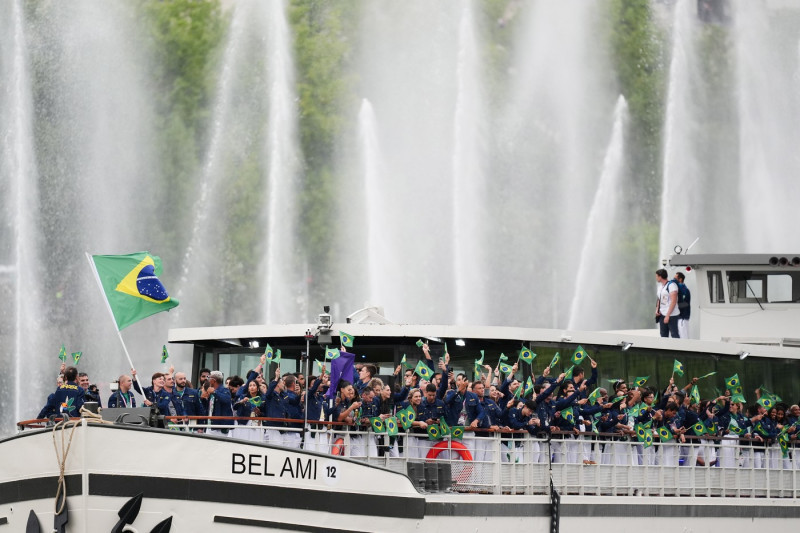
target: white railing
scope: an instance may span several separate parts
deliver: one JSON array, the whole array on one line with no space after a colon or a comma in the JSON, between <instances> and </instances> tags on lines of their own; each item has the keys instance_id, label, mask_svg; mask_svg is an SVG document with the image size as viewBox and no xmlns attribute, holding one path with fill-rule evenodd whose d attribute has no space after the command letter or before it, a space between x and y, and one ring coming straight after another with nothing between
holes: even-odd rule
<instances>
[{"instance_id":1,"label":"white railing","mask_svg":"<svg viewBox=\"0 0 800 533\"><path fill-rule=\"evenodd\" d=\"M495 494L548 494L550 478L560 493L591 496L667 496L751 498L758 497L800 499L800 447L792 447L786 459L777 444L767 447L749 439L730 438L687 439L686 443L656 442L648 449L635 440L614 440L609 436L591 434L554 436L550 440L531 437L527 432L514 432L514 439L508 439L509 433L465 433L463 440L429 440L425 434L401 433L395 437L352 429L336 423L317 423L303 435L300 429L254 425L206 425L201 416L187 423L170 424L171 429L220 435L241 440L270 444L348 457L408 474L421 490L425 488L425 480L414 465L449 465L448 479L439 488L460 492Z\"/></svg>"},{"instance_id":2,"label":"white railing","mask_svg":"<svg viewBox=\"0 0 800 533\"><path fill-rule=\"evenodd\" d=\"M425 434L401 433L393 439L383 434L328 427L306 433L306 449L349 457L408 474L408 463L445 463L451 466L452 491L497 494L548 494L550 477L561 494L651 496L800 498L800 448L790 448L789 457L784 458L777 444L766 448L753 441L735 438L690 439L684 444L673 442L656 442L648 449L635 440L603 440L593 434L554 436L551 440L534 438L526 433L516 433L513 439L504 439L501 433L465 433L463 440L429 440ZM245 428L239 426L232 429L231 436L292 447L299 447L300 430L282 429L278 431L263 427Z\"/></svg>"}]
</instances>

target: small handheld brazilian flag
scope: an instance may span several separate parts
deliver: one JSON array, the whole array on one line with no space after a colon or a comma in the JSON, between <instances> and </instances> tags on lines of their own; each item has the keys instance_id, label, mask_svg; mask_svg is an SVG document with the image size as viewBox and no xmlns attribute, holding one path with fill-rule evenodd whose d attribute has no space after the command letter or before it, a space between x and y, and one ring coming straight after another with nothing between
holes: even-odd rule
<instances>
[{"instance_id":1,"label":"small handheld brazilian flag","mask_svg":"<svg viewBox=\"0 0 800 533\"><path fill-rule=\"evenodd\" d=\"M532 393L534 389L534 386L531 377L529 376L524 386L523 395L523 397L525 397Z\"/></svg>"},{"instance_id":2,"label":"small handheld brazilian flag","mask_svg":"<svg viewBox=\"0 0 800 533\"><path fill-rule=\"evenodd\" d=\"M416 346L420 348L422 348L425 343L420 339L417 341L416 342Z\"/></svg>"},{"instance_id":3,"label":"small handheld brazilian flag","mask_svg":"<svg viewBox=\"0 0 800 533\"><path fill-rule=\"evenodd\" d=\"M513 368L512 366L505 363L500 363L499 365L499 369L502 373L507 375L512 373L513 372Z\"/></svg>"},{"instance_id":4,"label":"small handheld brazilian flag","mask_svg":"<svg viewBox=\"0 0 800 533\"><path fill-rule=\"evenodd\" d=\"M746 400L743 395L743 389L740 385L729 389L731 392L731 401L735 403L746 403Z\"/></svg>"},{"instance_id":5,"label":"small handheld brazilian flag","mask_svg":"<svg viewBox=\"0 0 800 533\"><path fill-rule=\"evenodd\" d=\"M512 398L514 399L518 399L521 397L522 391L525 389L524 384L520 383L516 388L514 391Z\"/></svg>"},{"instance_id":6,"label":"small handheld brazilian flag","mask_svg":"<svg viewBox=\"0 0 800 533\"><path fill-rule=\"evenodd\" d=\"M698 385L693 385L690 392L690 396L691 400L690 401L691 404L699 404L700 402L700 397L699 390L697 386Z\"/></svg>"},{"instance_id":7,"label":"small handheld brazilian flag","mask_svg":"<svg viewBox=\"0 0 800 533\"><path fill-rule=\"evenodd\" d=\"M676 374L681 377L684 376L684 367L682 363L676 359L674 359L673 373Z\"/></svg>"},{"instance_id":8,"label":"small handheld brazilian flag","mask_svg":"<svg viewBox=\"0 0 800 533\"><path fill-rule=\"evenodd\" d=\"M775 403L781 402L783 400L779 396L773 393L772 393L763 386L765 385L761 385L759 388L760 392L761 390L762 395L772 399Z\"/></svg>"},{"instance_id":9,"label":"small handheld brazilian flag","mask_svg":"<svg viewBox=\"0 0 800 533\"><path fill-rule=\"evenodd\" d=\"M396 417L398 421L403 428L407 430L410 426L410 423L408 422L407 411L404 409L396 412Z\"/></svg>"},{"instance_id":10,"label":"small handheld brazilian flag","mask_svg":"<svg viewBox=\"0 0 800 533\"><path fill-rule=\"evenodd\" d=\"M698 376L698 380L704 379L708 377L712 376L716 374L716 372L711 372L699 377Z\"/></svg>"},{"instance_id":11,"label":"small handheld brazilian flag","mask_svg":"<svg viewBox=\"0 0 800 533\"><path fill-rule=\"evenodd\" d=\"M551 368L552 368L559 363L560 359L560 355L557 351L556 353L548 366Z\"/></svg>"},{"instance_id":12,"label":"small handheld brazilian flag","mask_svg":"<svg viewBox=\"0 0 800 533\"><path fill-rule=\"evenodd\" d=\"M499 358L499 363L501 363L508 360L508 356L507 356L504 354L502 352Z\"/></svg>"},{"instance_id":13,"label":"small handheld brazilian flag","mask_svg":"<svg viewBox=\"0 0 800 533\"><path fill-rule=\"evenodd\" d=\"M388 417L384 422L385 427L387 435L391 436L395 436L399 433L398 422L395 417Z\"/></svg>"},{"instance_id":14,"label":"small handheld brazilian flag","mask_svg":"<svg viewBox=\"0 0 800 533\"><path fill-rule=\"evenodd\" d=\"M574 411L572 407L568 407L568 408L562 410L561 413L562 418L571 424L575 424L575 420Z\"/></svg>"},{"instance_id":15,"label":"small handheld brazilian flag","mask_svg":"<svg viewBox=\"0 0 800 533\"><path fill-rule=\"evenodd\" d=\"M79 362L82 356L82 352L80 351L70 354L72 355L72 357L74 365L78 365Z\"/></svg>"},{"instance_id":16,"label":"small handheld brazilian flag","mask_svg":"<svg viewBox=\"0 0 800 533\"><path fill-rule=\"evenodd\" d=\"M464 426L455 426L451 428L451 435L453 439L460 440L463 438L464 432Z\"/></svg>"},{"instance_id":17,"label":"small handheld brazilian flag","mask_svg":"<svg viewBox=\"0 0 800 533\"><path fill-rule=\"evenodd\" d=\"M701 420L700 420L691 427L694 431L695 435L700 436L705 435L707 432L707 428L703 421Z\"/></svg>"},{"instance_id":18,"label":"small handheld brazilian flag","mask_svg":"<svg viewBox=\"0 0 800 533\"><path fill-rule=\"evenodd\" d=\"M767 396L762 396L762 397L758 399L757 403L766 409L770 410L773 406L774 408L775 403L772 398L766 397Z\"/></svg>"},{"instance_id":19,"label":"small handheld brazilian flag","mask_svg":"<svg viewBox=\"0 0 800 533\"><path fill-rule=\"evenodd\" d=\"M340 352L338 348L334 348L326 347L325 355L325 359L328 360L332 360L336 359L340 356Z\"/></svg>"},{"instance_id":20,"label":"small handheld brazilian flag","mask_svg":"<svg viewBox=\"0 0 800 533\"><path fill-rule=\"evenodd\" d=\"M789 458L789 437L787 433L783 433L778 436L778 440L782 455L783 458Z\"/></svg>"},{"instance_id":21,"label":"small handheld brazilian flag","mask_svg":"<svg viewBox=\"0 0 800 533\"><path fill-rule=\"evenodd\" d=\"M274 351L272 347L268 344L267 344L265 348L265 353L264 351L265 359L268 363L272 362L272 361L274 357Z\"/></svg>"},{"instance_id":22,"label":"small handheld brazilian flag","mask_svg":"<svg viewBox=\"0 0 800 533\"><path fill-rule=\"evenodd\" d=\"M574 372L575 365L573 365L565 371L565 375L564 379L567 380L568 380L572 379L573 375L573 370Z\"/></svg>"},{"instance_id":23,"label":"small handheld brazilian flag","mask_svg":"<svg viewBox=\"0 0 800 533\"><path fill-rule=\"evenodd\" d=\"M644 448L648 448L653 445L653 440L652 433L647 425L641 424L635 424L635 430L638 441L643 443Z\"/></svg>"},{"instance_id":24,"label":"small handheld brazilian flag","mask_svg":"<svg viewBox=\"0 0 800 533\"><path fill-rule=\"evenodd\" d=\"M68 355L64 344L62 344L58 357L61 361L66 363Z\"/></svg>"},{"instance_id":25,"label":"small handheld brazilian flag","mask_svg":"<svg viewBox=\"0 0 800 533\"><path fill-rule=\"evenodd\" d=\"M340 339L342 346L349 347L353 347L354 338L353 336L342 331L339 332L340 336Z\"/></svg>"},{"instance_id":26,"label":"small handheld brazilian flag","mask_svg":"<svg viewBox=\"0 0 800 533\"><path fill-rule=\"evenodd\" d=\"M444 418L441 418L439 424L440 428L440 432L441 438L443 438L449 435L450 435L451 431L450 426L449 426Z\"/></svg>"},{"instance_id":27,"label":"small handheld brazilian flag","mask_svg":"<svg viewBox=\"0 0 800 533\"><path fill-rule=\"evenodd\" d=\"M166 362L169 357L169 355L167 349L165 345L163 345L162 350L161 358L161 362L162 364L166 363Z\"/></svg>"},{"instance_id":28,"label":"small handheld brazilian flag","mask_svg":"<svg viewBox=\"0 0 800 533\"><path fill-rule=\"evenodd\" d=\"M257 396L249 398L250 403L254 406L257 407L261 406L263 402L261 396Z\"/></svg>"},{"instance_id":29,"label":"small handheld brazilian flag","mask_svg":"<svg viewBox=\"0 0 800 533\"><path fill-rule=\"evenodd\" d=\"M594 390L589 396L588 398L591 404L595 405L602 395L601 393L601 389L602 388L598 387L594 389Z\"/></svg>"},{"instance_id":30,"label":"small handheld brazilian flag","mask_svg":"<svg viewBox=\"0 0 800 533\"><path fill-rule=\"evenodd\" d=\"M325 363L321 361L315 360L316 365L319 373L321 374L324 373L326 369L325 364Z\"/></svg>"},{"instance_id":31,"label":"small handheld brazilian flag","mask_svg":"<svg viewBox=\"0 0 800 533\"><path fill-rule=\"evenodd\" d=\"M282 358L280 349L275 350L275 354L272 360L273 363L278 363L280 362Z\"/></svg>"},{"instance_id":32,"label":"small handheld brazilian flag","mask_svg":"<svg viewBox=\"0 0 800 533\"><path fill-rule=\"evenodd\" d=\"M382 433L386 432L386 427L384 421L379 417L374 417L370 419L371 426L374 433Z\"/></svg>"},{"instance_id":33,"label":"small handheld brazilian flag","mask_svg":"<svg viewBox=\"0 0 800 533\"><path fill-rule=\"evenodd\" d=\"M406 354L403 354L402 358L401 359L401 364L404 369L409 369L414 367L408 363Z\"/></svg>"},{"instance_id":34,"label":"small handheld brazilian flag","mask_svg":"<svg viewBox=\"0 0 800 533\"><path fill-rule=\"evenodd\" d=\"M431 379L433 373L429 366L422 361L419 361L415 367L414 372L424 379L429 380Z\"/></svg>"},{"instance_id":35,"label":"small handheld brazilian flag","mask_svg":"<svg viewBox=\"0 0 800 533\"><path fill-rule=\"evenodd\" d=\"M523 346L519 353L519 359L524 362L531 365L536 356L531 350L530 348Z\"/></svg>"},{"instance_id":36,"label":"small handheld brazilian flag","mask_svg":"<svg viewBox=\"0 0 800 533\"><path fill-rule=\"evenodd\" d=\"M579 345L575 351L572 357L571 361L573 365L578 365L588 356L582 346Z\"/></svg>"},{"instance_id":37,"label":"small handheld brazilian flag","mask_svg":"<svg viewBox=\"0 0 800 533\"><path fill-rule=\"evenodd\" d=\"M732 418L731 419L729 423L728 430L728 431L733 434L738 435L742 435L745 431L738 423L737 421Z\"/></svg>"},{"instance_id":38,"label":"small handheld brazilian flag","mask_svg":"<svg viewBox=\"0 0 800 533\"><path fill-rule=\"evenodd\" d=\"M738 373L726 379L726 386L728 389L732 389L739 386L740 384Z\"/></svg>"},{"instance_id":39,"label":"small handheld brazilian flag","mask_svg":"<svg viewBox=\"0 0 800 533\"><path fill-rule=\"evenodd\" d=\"M634 384L638 387L643 387L646 383L649 378L649 376L644 376L642 377L636 377L633 381Z\"/></svg>"},{"instance_id":40,"label":"small handheld brazilian flag","mask_svg":"<svg viewBox=\"0 0 800 533\"><path fill-rule=\"evenodd\" d=\"M432 424L427 427L428 440L437 440L441 438L441 431L440 427L436 424Z\"/></svg>"},{"instance_id":41,"label":"small handheld brazilian flag","mask_svg":"<svg viewBox=\"0 0 800 533\"><path fill-rule=\"evenodd\" d=\"M662 442L666 442L672 440L674 437L673 433L667 428L667 427L663 426L659 428L658 427L658 432L659 438Z\"/></svg>"}]
</instances>

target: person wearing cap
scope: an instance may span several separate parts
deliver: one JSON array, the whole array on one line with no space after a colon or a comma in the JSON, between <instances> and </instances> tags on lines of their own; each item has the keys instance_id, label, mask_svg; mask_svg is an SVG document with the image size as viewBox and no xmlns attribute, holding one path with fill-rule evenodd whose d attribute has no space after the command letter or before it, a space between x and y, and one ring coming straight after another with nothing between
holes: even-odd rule
<instances>
[{"instance_id":1,"label":"person wearing cap","mask_svg":"<svg viewBox=\"0 0 800 533\"><path fill-rule=\"evenodd\" d=\"M232 402L230 392L224 383L224 376L222 372L215 370L210 372L207 380L208 386L201 392L201 401L209 416L215 417L219 416L226 417L233 417ZM227 436L229 432L228 428L224 427L220 427L217 429L209 429L208 433L214 435ZM226 426L231 424L232 420L209 420L209 426Z\"/></svg>"}]
</instances>

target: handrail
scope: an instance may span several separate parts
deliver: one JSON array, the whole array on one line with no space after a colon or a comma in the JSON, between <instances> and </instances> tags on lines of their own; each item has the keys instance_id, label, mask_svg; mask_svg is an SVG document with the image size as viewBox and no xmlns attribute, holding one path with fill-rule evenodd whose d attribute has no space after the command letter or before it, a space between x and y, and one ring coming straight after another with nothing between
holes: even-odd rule
<instances>
[{"instance_id":1,"label":"handrail","mask_svg":"<svg viewBox=\"0 0 800 533\"><path fill-rule=\"evenodd\" d=\"M234 422L243 421L278 422L303 426L303 419L265 417L207 416L171 415L162 417L165 421L178 422L192 420L214 421L225 420ZM554 427L550 427L549 435L566 435L588 437L597 440L617 440L623 437L632 442L636 441L636 435L613 433L564 431ZM497 429L487 428L474 428L465 426L463 431L484 434L507 434L522 435L529 434L527 430L516 430L502 427ZM365 432L371 432L369 426L352 422L344 422L320 420L308 420L309 424L346 428L366 428ZM29 427L37 428L44 427L51 419L32 419L16 422L19 432ZM710 441L719 442L730 437L728 435L705 435L701 436L691 435L684 435L685 439L691 442ZM751 442L760 445L768 446L771 442L749 436L737 436L738 442ZM542 431L541 438L547 439L547 433ZM661 442L656 434L653 441ZM70 417L70 420L77 420L81 417ZM60 420L62 416L55 419ZM233 426L238 424L229 424Z\"/></svg>"}]
</instances>

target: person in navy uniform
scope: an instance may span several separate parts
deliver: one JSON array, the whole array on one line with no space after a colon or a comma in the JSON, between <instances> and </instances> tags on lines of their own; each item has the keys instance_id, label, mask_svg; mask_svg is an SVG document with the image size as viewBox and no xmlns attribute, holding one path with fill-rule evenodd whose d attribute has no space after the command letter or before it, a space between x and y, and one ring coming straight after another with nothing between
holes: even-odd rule
<instances>
[{"instance_id":1,"label":"person in navy uniform","mask_svg":"<svg viewBox=\"0 0 800 533\"><path fill-rule=\"evenodd\" d=\"M121 375L118 379L118 388L109 398L107 404L109 408L135 408L136 404L135 395L131 392L132 382L132 378L128 375Z\"/></svg>"},{"instance_id":2,"label":"person in navy uniform","mask_svg":"<svg viewBox=\"0 0 800 533\"><path fill-rule=\"evenodd\" d=\"M280 366L275 368L274 379L270 382L264 395L264 405L261 410L264 417L282 419L286 418L285 390L285 385L280 373ZM271 444L284 445L284 435L279 428L285 427L285 422L281 421L265 421L263 425L267 427L265 434L265 440Z\"/></svg>"},{"instance_id":3,"label":"person in navy uniform","mask_svg":"<svg viewBox=\"0 0 800 533\"><path fill-rule=\"evenodd\" d=\"M210 416L220 416L233 417L232 402L230 392L224 383L224 377L221 371L215 370L210 373L207 381L208 387L203 390L201 394L201 400L203 404ZM232 420L209 420L209 427L231 425ZM210 429L208 433L220 435L228 435L228 428L221 428L219 429Z\"/></svg>"},{"instance_id":4,"label":"person in navy uniform","mask_svg":"<svg viewBox=\"0 0 800 533\"><path fill-rule=\"evenodd\" d=\"M288 374L283 377L285 393L283 399L286 418L297 420L303 420L303 411L301 403L300 385L296 378L293 374ZM285 446L293 448L300 448L302 439L300 431L302 430L302 422L290 422L286 424L288 428L292 428L296 431L285 431L283 440Z\"/></svg>"},{"instance_id":5,"label":"person in navy uniform","mask_svg":"<svg viewBox=\"0 0 800 533\"><path fill-rule=\"evenodd\" d=\"M198 390L190 387L184 372L177 372L175 375L175 384L174 395L180 399L185 416L207 416L207 412L202 403L200 398L200 394Z\"/></svg>"},{"instance_id":6,"label":"person in navy uniform","mask_svg":"<svg viewBox=\"0 0 800 533\"><path fill-rule=\"evenodd\" d=\"M47 403L39 414L64 414L71 417L79 416L80 410L85 401L85 392L83 388L79 386L77 380L78 372L76 367L72 366L66 368L64 375L64 382L48 399ZM41 416L38 418L44 418L47 416Z\"/></svg>"},{"instance_id":7,"label":"person in navy uniform","mask_svg":"<svg viewBox=\"0 0 800 533\"><path fill-rule=\"evenodd\" d=\"M102 402L96 385L90 385L90 379L87 373L82 372L78 374L78 383L84 390L85 402L96 402L100 408L102 406Z\"/></svg>"},{"instance_id":8,"label":"person in navy uniform","mask_svg":"<svg viewBox=\"0 0 800 533\"><path fill-rule=\"evenodd\" d=\"M323 365L321 377L310 377L311 385L305 394L308 394L307 407L307 418L309 422L309 429L305 434L303 446L306 450L323 452L324 453L328 452L328 447L327 434L323 431L327 426L315 423L321 419L326 403L324 396L328 389L329 385L329 377Z\"/></svg>"}]
</instances>

